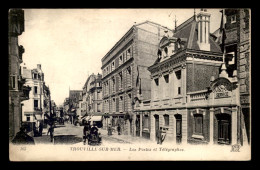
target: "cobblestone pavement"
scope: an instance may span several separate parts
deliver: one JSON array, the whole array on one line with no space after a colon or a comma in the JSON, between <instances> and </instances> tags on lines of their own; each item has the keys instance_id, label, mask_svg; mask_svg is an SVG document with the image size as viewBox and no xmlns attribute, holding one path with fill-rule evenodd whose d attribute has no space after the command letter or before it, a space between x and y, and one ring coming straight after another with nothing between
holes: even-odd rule
<instances>
[{"instance_id":1,"label":"cobblestone pavement","mask_svg":"<svg viewBox=\"0 0 260 170\"><path fill-rule=\"evenodd\" d=\"M38 144L64 145L68 144L71 145L76 144L83 145L82 136L83 138L83 126L75 126L71 124L67 123L64 124L66 125L56 125L56 127L54 130L54 142L50 142L50 135L47 135L47 130L45 127L43 130L43 135L39 137L34 137L35 143ZM118 135L117 133L113 133L113 135L109 136L107 135L107 131L103 129L99 129L100 134L101 132L102 140L102 144L100 145L115 144L131 144L144 143L142 142L148 143L146 142L151 143L151 141L149 140L137 137L134 137L126 135Z\"/></svg>"}]
</instances>

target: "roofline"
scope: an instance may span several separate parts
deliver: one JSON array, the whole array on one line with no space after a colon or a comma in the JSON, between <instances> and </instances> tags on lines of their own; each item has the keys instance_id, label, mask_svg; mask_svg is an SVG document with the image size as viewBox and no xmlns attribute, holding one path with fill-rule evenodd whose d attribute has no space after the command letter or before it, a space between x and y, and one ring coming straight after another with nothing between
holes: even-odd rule
<instances>
[{"instance_id":1,"label":"roofline","mask_svg":"<svg viewBox=\"0 0 260 170\"><path fill-rule=\"evenodd\" d=\"M193 21L194 21L194 15L188 19L178 26L176 28L176 32L177 32L184 27L189 23Z\"/></svg>"},{"instance_id":2,"label":"roofline","mask_svg":"<svg viewBox=\"0 0 260 170\"><path fill-rule=\"evenodd\" d=\"M126 36L130 34L130 33L135 27L135 25L134 25L122 36L124 37L121 37L119 41L113 46L101 60L102 62L106 59L104 58L107 58L109 54L111 54L113 50L117 47L118 47L118 46L123 40Z\"/></svg>"},{"instance_id":3,"label":"roofline","mask_svg":"<svg viewBox=\"0 0 260 170\"><path fill-rule=\"evenodd\" d=\"M173 31L165 26L163 26L157 23L150 21L147 20L138 24L133 25L120 39L107 53L101 60L103 62L108 55L112 53L113 50L117 47L118 47L118 46L123 40L126 36L130 34L130 32L136 28L137 26L147 23L154 24L161 27L168 29L169 31ZM101 69L103 67L102 65Z\"/></svg>"}]
</instances>

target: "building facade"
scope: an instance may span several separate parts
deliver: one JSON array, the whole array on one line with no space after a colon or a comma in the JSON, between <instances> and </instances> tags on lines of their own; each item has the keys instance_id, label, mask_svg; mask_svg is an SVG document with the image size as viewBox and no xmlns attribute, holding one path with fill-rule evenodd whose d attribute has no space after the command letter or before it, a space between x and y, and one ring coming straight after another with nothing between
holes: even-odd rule
<instances>
[{"instance_id":1,"label":"building facade","mask_svg":"<svg viewBox=\"0 0 260 170\"><path fill-rule=\"evenodd\" d=\"M241 144L241 122L243 122L240 116L239 89L237 70L233 71L232 75L228 75L226 65L223 61L223 54L219 46L209 32L210 22L210 14L205 10L201 10L199 14L195 15L176 28L173 36L164 36L159 43L158 57L154 64L147 69L151 72L151 100L142 100L138 99L135 104L135 117L134 119L136 132L136 136L140 136L155 141L157 132L161 127L165 137L165 142L176 144L188 143L193 144ZM226 58L229 63L232 58L226 56Z\"/></svg>"},{"instance_id":2,"label":"building facade","mask_svg":"<svg viewBox=\"0 0 260 170\"><path fill-rule=\"evenodd\" d=\"M142 23L134 25L130 29L114 46L102 59L102 73L103 77L102 80L103 102L103 112L109 115L105 117L107 124L111 123L113 127L120 125L124 135L128 135L133 134L133 124L132 119L134 98L141 95L144 100L150 98L150 92L151 90L149 73L147 69L156 58L157 49L158 43L166 30L170 31L167 28L155 23L148 21Z\"/></svg>"},{"instance_id":3,"label":"building facade","mask_svg":"<svg viewBox=\"0 0 260 170\"><path fill-rule=\"evenodd\" d=\"M69 115L72 122L74 123L74 121L76 118L78 112L76 111L80 108L79 105L79 101L82 97L82 90L70 90L69 93L69 104L68 115Z\"/></svg>"},{"instance_id":4,"label":"building facade","mask_svg":"<svg viewBox=\"0 0 260 170\"><path fill-rule=\"evenodd\" d=\"M35 69L28 69L27 67L23 66L22 76L26 79L25 85L29 86L32 90L30 92L29 96L29 100L24 101L22 102L24 107L22 114L22 121L31 124L35 122L35 123L40 121L40 122L44 120L44 114L45 112L49 114L50 114L50 104L46 102L49 101L50 97L49 89L46 89L46 86L44 80L44 74L41 68L41 64L37 64L37 68Z\"/></svg>"},{"instance_id":5,"label":"building facade","mask_svg":"<svg viewBox=\"0 0 260 170\"><path fill-rule=\"evenodd\" d=\"M21 126L22 120L22 101L29 99L29 93L31 89L28 87L24 86L25 80L21 74L21 69L20 65L23 61L22 55L25 51L22 45L19 45L18 41L18 37L24 32L24 11L19 9L10 9L9 12L8 19L9 23L8 28L8 50L9 48L8 55L8 64L9 62L8 69L9 79L8 83L9 89L9 142L19 130Z\"/></svg>"},{"instance_id":6,"label":"building facade","mask_svg":"<svg viewBox=\"0 0 260 170\"><path fill-rule=\"evenodd\" d=\"M250 9L224 9L224 11L222 10L219 12L224 12L226 20L225 24L225 28L226 38L223 45L221 41L218 41L218 37L220 37L219 33L219 29L215 31L216 40L221 46L224 46L226 53L232 55L232 61L226 61L227 71L229 75L234 71L232 70L237 70L238 75L240 96L241 112L242 112L241 116L245 123L241 125L244 130L245 128L245 134L242 136L247 136L243 140L250 143L250 116L251 118L250 111L250 79L251 81L250 67L251 51L250 53L251 45L251 29L250 24L251 20L250 15Z\"/></svg>"}]
</instances>

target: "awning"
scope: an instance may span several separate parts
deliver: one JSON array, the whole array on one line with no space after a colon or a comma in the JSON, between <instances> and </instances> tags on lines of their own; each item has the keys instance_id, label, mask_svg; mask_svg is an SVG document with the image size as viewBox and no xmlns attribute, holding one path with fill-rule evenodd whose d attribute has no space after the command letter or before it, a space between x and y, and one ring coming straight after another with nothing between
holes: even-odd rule
<instances>
[{"instance_id":1,"label":"awning","mask_svg":"<svg viewBox=\"0 0 260 170\"><path fill-rule=\"evenodd\" d=\"M92 116L90 120L91 121L102 121L102 116Z\"/></svg>"},{"instance_id":2,"label":"awning","mask_svg":"<svg viewBox=\"0 0 260 170\"><path fill-rule=\"evenodd\" d=\"M35 115L35 118L38 120L43 120L41 115Z\"/></svg>"}]
</instances>

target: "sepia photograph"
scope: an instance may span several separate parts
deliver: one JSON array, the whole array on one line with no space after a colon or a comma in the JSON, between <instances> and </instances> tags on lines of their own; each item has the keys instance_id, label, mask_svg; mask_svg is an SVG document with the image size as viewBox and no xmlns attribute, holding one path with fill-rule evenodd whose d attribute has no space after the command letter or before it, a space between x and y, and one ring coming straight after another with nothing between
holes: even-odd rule
<instances>
[{"instance_id":1,"label":"sepia photograph","mask_svg":"<svg viewBox=\"0 0 260 170\"><path fill-rule=\"evenodd\" d=\"M8 48L9 126L9 160L18 162L29 161L251 161L251 9L247 8L111 8L84 9L68 8L46 9L12 8L8 10Z\"/></svg>"}]
</instances>

